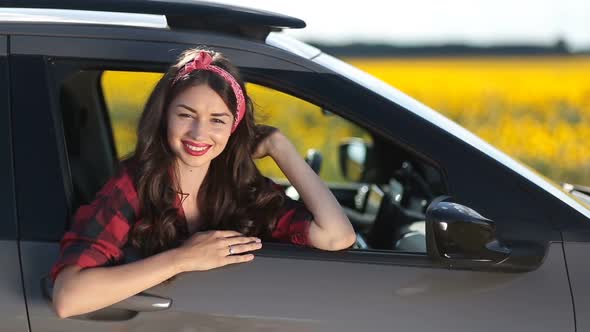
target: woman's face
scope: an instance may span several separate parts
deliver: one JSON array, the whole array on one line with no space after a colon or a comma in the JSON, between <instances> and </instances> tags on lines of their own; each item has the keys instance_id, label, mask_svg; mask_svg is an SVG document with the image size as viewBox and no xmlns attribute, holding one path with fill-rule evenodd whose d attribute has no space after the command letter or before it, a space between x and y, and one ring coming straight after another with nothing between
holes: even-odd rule
<instances>
[{"instance_id":1,"label":"woman's face","mask_svg":"<svg viewBox=\"0 0 590 332\"><path fill-rule=\"evenodd\" d=\"M170 104L167 111L168 120L167 137L168 142L177 159L179 166L183 165L192 168L202 168L207 169L211 161L223 151L229 139L234 118L232 114L221 97L206 84L188 88L175 97Z\"/></svg>"}]
</instances>

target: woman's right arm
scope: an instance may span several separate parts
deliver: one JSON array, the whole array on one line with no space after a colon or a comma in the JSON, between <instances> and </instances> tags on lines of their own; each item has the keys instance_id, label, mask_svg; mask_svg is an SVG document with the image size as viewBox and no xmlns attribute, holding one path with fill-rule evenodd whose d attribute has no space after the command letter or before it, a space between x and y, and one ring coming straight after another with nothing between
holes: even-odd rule
<instances>
[{"instance_id":1,"label":"woman's right arm","mask_svg":"<svg viewBox=\"0 0 590 332\"><path fill-rule=\"evenodd\" d=\"M172 249L131 263L116 266L88 268L84 269L77 265L70 265L66 267L59 273L54 285L53 294L53 302L54 310L60 318L64 318L97 310L121 301L146 289L150 288L175 275L179 272L175 263L176 250Z\"/></svg>"},{"instance_id":2,"label":"woman's right arm","mask_svg":"<svg viewBox=\"0 0 590 332\"><path fill-rule=\"evenodd\" d=\"M229 248L231 244L233 254L240 254L260 249L261 245L260 239L253 237L245 237L234 231L208 231L194 234L179 247L134 262L116 266L102 267L95 267L83 269L76 265L70 265L62 269L55 281L53 292L53 302L54 310L60 318L64 318L97 310L119 302L154 286L181 272L194 271L203 271L227 265L251 261L255 256L251 254L237 255L229 255Z\"/></svg>"}]
</instances>

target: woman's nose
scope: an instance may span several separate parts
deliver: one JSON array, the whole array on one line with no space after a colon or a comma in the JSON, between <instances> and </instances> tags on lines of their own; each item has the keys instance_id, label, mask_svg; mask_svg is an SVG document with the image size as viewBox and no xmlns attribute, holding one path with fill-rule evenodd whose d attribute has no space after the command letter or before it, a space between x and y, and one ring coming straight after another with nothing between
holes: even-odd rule
<instances>
[{"instance_id":1,"label":"woman's nose","mask_svg":"<svg viewBox=\"0 0 590 332\"><path fill-rule=\"evenodd\" d=\"M202 121L204 120L197 118L192 121L192 124L190 130L190 134L192 138L196 139L201 138L206 136L208 130L206 121Z\"/></svg>"}]
</instances>

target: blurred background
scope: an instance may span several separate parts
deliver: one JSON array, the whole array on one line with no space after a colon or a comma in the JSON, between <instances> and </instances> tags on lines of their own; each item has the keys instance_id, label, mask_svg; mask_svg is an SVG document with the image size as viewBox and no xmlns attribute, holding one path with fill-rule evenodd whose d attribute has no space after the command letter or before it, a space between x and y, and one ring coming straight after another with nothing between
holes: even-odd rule
<instances>
[{"instance_id":1,"label":"blurred background","mask_svg":"<svg viewBox=\"0 0 590 332\"><path fill-rule=\"evenodd\" d=\"M566 182L590 185L590 0L448 0L444 1L430 0L399 1L395 0L331 1L222 0L213 1L273 11L303 19L307 24L307 28L285 31L298 39L314 44L326 52L344 60L410 95L462 125L493 145L557 182Z\"/></svg>"}]
</instances>

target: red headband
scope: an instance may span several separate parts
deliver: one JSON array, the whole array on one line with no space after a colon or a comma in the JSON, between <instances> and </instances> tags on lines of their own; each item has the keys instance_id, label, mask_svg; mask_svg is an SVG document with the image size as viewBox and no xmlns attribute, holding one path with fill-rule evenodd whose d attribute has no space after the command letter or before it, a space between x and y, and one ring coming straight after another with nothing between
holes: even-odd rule
<instances>
[{"instance_id":1,"label":"red headband","mask_svg":"<svg viewBox=\"0 0 590 332\"><path fill-rule=\"evenodd\" d=\"M226 82L230 84L236 97L237 113L231 132L233 133L244 116L245 112L245 99L242 90L240 86L233 76L223 69L217 66L211 64L213 59L209 53L205 51L200 51L198 55L192 61L187 63L178 74L172 83L174 84L181 78L196 70L205 70L213 72L221 76Z\"/></svg>"}]
</instances>

